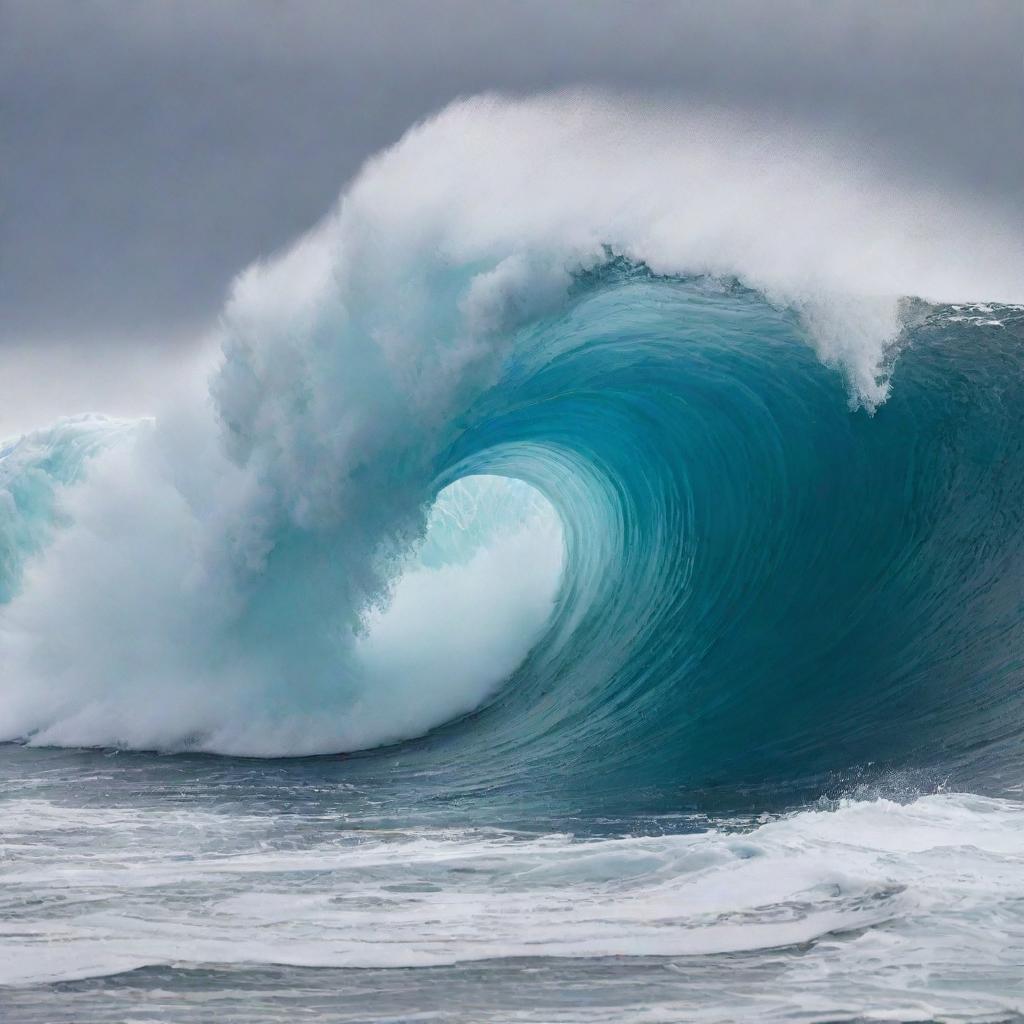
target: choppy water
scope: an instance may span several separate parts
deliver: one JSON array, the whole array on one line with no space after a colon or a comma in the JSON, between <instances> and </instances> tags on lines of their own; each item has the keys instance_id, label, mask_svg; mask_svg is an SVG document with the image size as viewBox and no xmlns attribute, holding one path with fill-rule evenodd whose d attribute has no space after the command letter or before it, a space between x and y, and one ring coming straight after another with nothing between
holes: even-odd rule
<instances>
[{"instance_id":1,"label":"choppy water","mask_svg":"<svg viewBox=\"0 0 1024 1024\"><path fill-rule=\"evenodd\" d=\"M1014 1020L1024 1004L1024 803L1014 799L942 793L899 801L863 792L794 812L753 815L667 815L626 820L570 815L542 830L473 824L473 801L460 809L425 801L414 810L382 797L358 765L330 759L276 764L216 759L6 749L2 752L0 895L0 1006L5 1021L132 1021L599 1020Z\"/></svg>"}]
</instances>

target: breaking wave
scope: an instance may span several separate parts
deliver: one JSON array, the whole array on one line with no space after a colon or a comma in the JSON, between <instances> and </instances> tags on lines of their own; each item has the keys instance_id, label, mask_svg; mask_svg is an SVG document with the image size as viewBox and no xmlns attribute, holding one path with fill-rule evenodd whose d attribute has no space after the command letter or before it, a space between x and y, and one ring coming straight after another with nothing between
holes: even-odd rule
<instances>
[{"instance_id":1,"label":"breaking wave","mask_svg":"<svg viewBox=\"0 0 1024 1024\"><path fill-rule=\"evenodd\" d=\"M454 105L369 164L325 222L285 254L240 275L221 319L221 360L210 385L173 395L151 421L68 420L0 449L0 739L275 756L359 750L434 734L406 748L420 766L434 762L476 786L515 778L694 787L768 778L783 782L858 765L968 762L1021 736L1024 669L1024 360L1021 346L1024 234L985 207L916 188L893 189L885 170L779 127L573 94L518 102L488 96Z\"/></svg>"}]
</instances>

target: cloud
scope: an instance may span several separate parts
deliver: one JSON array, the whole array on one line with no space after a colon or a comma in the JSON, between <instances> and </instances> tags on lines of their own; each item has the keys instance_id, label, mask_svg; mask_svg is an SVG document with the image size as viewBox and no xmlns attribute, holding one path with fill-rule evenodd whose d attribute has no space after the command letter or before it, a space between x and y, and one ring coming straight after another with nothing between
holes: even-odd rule
<instances>
[{"instance_id":1,"label":"cloud","mask_svg":"<svg viewBox=\"0 0 1024 1024\"><path fill-rule=\"evenodd\" d=\"M0 10L0 364L3 403L13 409L12 386L64 370L73 406L105 395L106 385L65 369L126 347L157 353L204 330L216 316L233 276L254 259L271 254L316 222L367 158L454 97L490 89L529 92L578 83L676 96L801 121L831 138L880 152L895 173L1004 208L1012 224L1024 208L1024 76L1019 41L1024 35L1024 6L1010 2L955 3L667 2L622 3L617 0L525 0L349 1L194 0L141 4L128 0L87 0L64 4L3 0Z\"/></svg>"}]
</instances>

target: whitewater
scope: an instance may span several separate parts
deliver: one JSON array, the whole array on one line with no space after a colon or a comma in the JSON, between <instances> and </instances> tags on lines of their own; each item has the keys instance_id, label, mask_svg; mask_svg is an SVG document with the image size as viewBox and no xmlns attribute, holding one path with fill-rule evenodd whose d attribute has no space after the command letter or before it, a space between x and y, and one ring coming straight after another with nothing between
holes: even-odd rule
<instances>
[{"instance_id":1,"label":"whitewater","mask_svg":"<svg viewBox=\"0 0 1024 1024\"><path fill-rule=\"evenodd\" d=\"M454 103L368 163L318 227L234 280L201 373L174 384L147 420L79 414L0 444L0 1008L8 1020L109 1020L128 1001L142 1020L203 1020L214 997L224 1020L369 1020L978 1020L1024 1017L1024 227L1011 209L909 178L853 143L735 114L582 92L531 98L479 97Z\"/></svg>"}]
</instances>

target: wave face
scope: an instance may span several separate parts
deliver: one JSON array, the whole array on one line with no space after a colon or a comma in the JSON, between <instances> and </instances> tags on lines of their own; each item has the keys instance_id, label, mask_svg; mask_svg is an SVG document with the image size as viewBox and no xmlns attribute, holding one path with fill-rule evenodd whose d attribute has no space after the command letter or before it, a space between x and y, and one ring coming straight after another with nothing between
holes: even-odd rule
<instances>
[{"instance_id":1,"label":"wave face","mask_svg":"<svg viewBox=\"0 0 1024 1024\"><path fill-rule=\"evenodd\" d=\"M1024 547L1024 371L1020 307L947 305L981 297L1020 302L1024 251L1004 219L927 192L895 201L882 171L858 169L785 131L628 106L578 96L514 103L492 98L456 105L368 166L327 221L285 255L240 277L222 320L223 357L209 389L174 397L152 422L67 421L0 451L0 497L8 507L0 543L0 735L37 744L117 746L273 756L352 751L410 740L396 764L454 787L652 793L765 784L784 788L872 763L898 767L990 766L1018 745L1024 721Z\"/></svg>"},{"instance_id":2,"label":"wave face","mask_svg":"<svg viewBox=\"0 0 1024 1024\"><path fill-rule=\"evenodd\" d=\"M953 310L933 311L903 338L888 401L873 414L851 410L841 376L818 362L791 313L771 308L757 294L707 281L658 280L636 270L610 271L563 316L538 328L541 356L520 363L455 448L456 471L501 470L528 481L550 497L566 527L566 578L548 633L473 729L495 729L507 746L506 770L511 778L525 749L589 775L599 766L631 787L789 780L878 761L894 764L946 763L1020 736L1022 722L1024 419L1021 335L1018 325L965 326Z\"/></svg>"}]
</instances>

